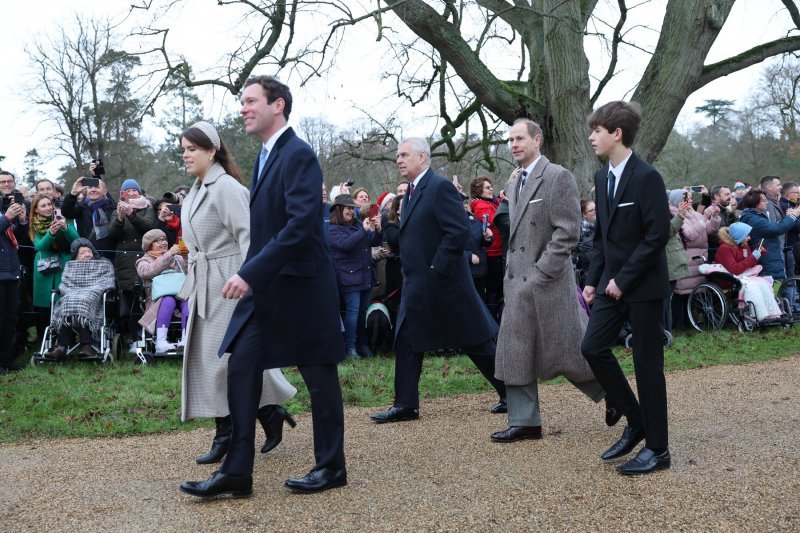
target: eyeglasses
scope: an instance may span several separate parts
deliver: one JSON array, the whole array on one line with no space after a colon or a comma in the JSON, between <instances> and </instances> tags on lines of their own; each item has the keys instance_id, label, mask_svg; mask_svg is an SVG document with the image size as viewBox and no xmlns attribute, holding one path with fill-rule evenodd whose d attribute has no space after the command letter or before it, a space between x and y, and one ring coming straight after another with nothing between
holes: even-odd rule
<instances>
[{"instance_id":1,"label":"eyeglasses","mask_svg":"<svg viewBox=\"0 0 800 533\"><path fill-rule=\"evenodd\" d=\"M0 185L14 184L15 182L16 181L9 179L5 179L7 180L0 180Z\"/></svg>"}]
</instances>

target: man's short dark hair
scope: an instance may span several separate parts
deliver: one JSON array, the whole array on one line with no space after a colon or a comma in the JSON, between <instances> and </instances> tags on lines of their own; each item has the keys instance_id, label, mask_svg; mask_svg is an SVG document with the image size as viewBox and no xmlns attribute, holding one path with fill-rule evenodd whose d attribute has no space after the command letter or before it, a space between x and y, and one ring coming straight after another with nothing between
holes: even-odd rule
<instances>
[{"instance_id":1,"label":"man's short dark hair","mask_svg":"<svg viewBox=\"0 0 800 533\"><path fill-rule=\"evenodd\" d=\"M718 196L723 188L726 188L731 189L726 185L716 185L714 186L713 186L710 192L710 195L712 199L716 196Z\"/></svg>"},{"instance_id":2,"label":"man's short dark hair","mask_svg":"<svg viewBox=\"0 0 800 533\"><path fill-rule=\"evenodd\" d=\"M782 183L781 190L781 195L785 195L790 189L800 187L796 182L789 181Z\"/></svg>"},{"instance_id":3,"label":"man's short dark hair","mask_svg":"<svg viewBox=\"0 0 800 533\"><path fill-rule=\"evenodd\" d=\"M770 184L775 180L780 180L780 176L769 175L767 176L763 176L760 181L760 186L763 188L765 185Z\"/></svg>"},{"instance_id":4,"label":"man's short dark hair","mask_svg":"<svg viewBox=\"0 0 800 533\"><path fill-rule=\"evenodd\" d=\"M50 184L53 188L55 191L55 183L50 180L46 178L36 180L34 184L34 190L38 191L38 185L45 182L50 183Z\"/></svg>"},{"instance_id":5,"label":"man's short dark hair","mask_svg":"<svg viewBox=\"0 0 800 533\"><path fill-rule=\"evenodd\" d=\"M0 170L0 175L7 175L11 176L14 181L16 181L16 179L14 175L9 171L4 170Z\"/></svg>"},{"instance_id":6,"label":"man's short dark hair","mask_svg":"<svg viewBox=\"0 0 800 533\"><path fill-rule=\"evenodd\" d=\"M283 113L284 117L288 120L292 107L292 96L289 87L272 76L262 75L249 77L244 84L244 88L254 84L259 84L264 91L268 104L271 104L279 98L283 99L285 103Z\"/></svg>"},{"instance_id":7,"label":"man's short dark hair","mask_svg":"<svg viewBox=\"0 0 800 533\"><path fill-rule=\"evenodd\" d=\"M761 201L762 197L767 195L759 189L752 189L747 192L743 198L742 203L743 208L756 208Z\"/></svg>"},{"instance_id":8,"label":"man's short dark hair","mask_svg":"<svg viewBox=\"0 0 800 533\"><path fill-rule=\"evenodd\" d=\"M641 124L642 116L641 106L637 102L614 101L606 104L595 110L587 119L587 124L592 130L599 125L612 133L618 128L622 130L622 142L624 146L629 147L633 145L637 134Z\"/></svg>"}]
</instances>

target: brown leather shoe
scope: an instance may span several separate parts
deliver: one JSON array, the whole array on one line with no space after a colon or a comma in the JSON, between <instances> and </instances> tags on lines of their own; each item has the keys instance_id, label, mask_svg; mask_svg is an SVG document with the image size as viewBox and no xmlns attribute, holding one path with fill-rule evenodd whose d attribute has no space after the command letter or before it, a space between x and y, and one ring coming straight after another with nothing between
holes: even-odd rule
<instances>
[{"instance_id":1,"label":"brown leather shoe","mask_svg":"<svg viewBox=\"0 0 800 533\"><path fill-rule=\"evenodd\" d=\"M82 357L92 357L94 356L94 352L91 345L82 345L79 354Z\"/></svg>"},{"instance_id":2,"label":"brown leather shoe","mask_svg":"<svg viewBox=\"0 0 800 533\"><path fill-rule=\"evenodd\" d=\"M45 357L49 359L66 359L66 347L58 345L52 350L46 353Z\"/></svg>"},{"instance_id":3,"label":"brown leather shoe","mask_svg":"<svg viewBox=\"0 0 800 533\"><path fill-rule=\"evenodd\" d=\"M493 433L490 437L492 441L504 443L528 439L542 439L541 426L511 426L506 430Z\"/></svg>"}]
</instances>

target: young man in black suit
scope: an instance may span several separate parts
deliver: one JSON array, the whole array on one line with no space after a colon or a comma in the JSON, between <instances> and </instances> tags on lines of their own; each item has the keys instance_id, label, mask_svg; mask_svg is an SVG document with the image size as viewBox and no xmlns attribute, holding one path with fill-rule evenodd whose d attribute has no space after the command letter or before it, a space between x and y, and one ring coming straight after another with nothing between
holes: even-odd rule
<instances>
[{"instance_id":1,"label":"young man in black suit","mask_svg":"<svg viewBox=\"0 0 800 533\"><path fill-rule=\"evenodd\" d=\"M581 350L597 379L606 391L608 402L623 412L628 422L621 438L600 457L606 461L627 455L644 439L646 444L635 457L616 469L623 474L642 474L669 467L666 385L663 369L663 298L670 293L665 248L670 233L668 204L662 177L652 166L637 157L631 149L641 122L641 112L639 104L617 101L598 108L587 120L592 132L589 138L596 155L608 158L608 162L595 175L597 221L590 267L583 294L588 303L594 303ZM638 401L611 349L625 320L631 323L634 367L639 397Z\"/></svg>"}]
</instances>

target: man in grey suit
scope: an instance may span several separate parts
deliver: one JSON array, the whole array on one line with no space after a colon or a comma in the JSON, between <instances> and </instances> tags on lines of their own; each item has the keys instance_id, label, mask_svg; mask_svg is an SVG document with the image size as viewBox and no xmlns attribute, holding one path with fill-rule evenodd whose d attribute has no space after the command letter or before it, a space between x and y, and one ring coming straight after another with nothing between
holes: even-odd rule
<instances>
[{"instance_id":1,"label":"man in grey suit","mask_svg":"<svg viewBox=\"0 0 800 533\"><path fill-rule=\"evenodd\" d=\"M570 253L578 241L581 217L577 184L570 172L541 155L542 129L531 119L518 119L511 128L509 138L512 154L520 167L514 171L505 190L509 203L510 223L506 273L504 283L505 305L498 338L496 358L496 377L506 383L509 428L491 434L492 441L505 443L526 439L540 439L542 435L537 380L546 380L562 374L592 400L598 402L605 397L605 392L595 378L579 350L589 316L579 303ZM615 412L607 416L607 423L613 425L620 418Z\"/></svg>"}]
</instances>

